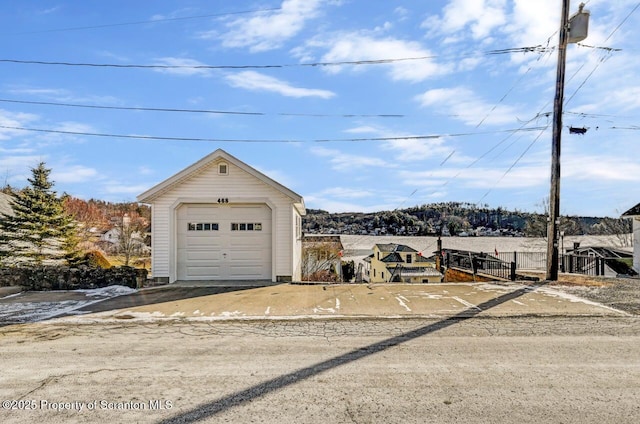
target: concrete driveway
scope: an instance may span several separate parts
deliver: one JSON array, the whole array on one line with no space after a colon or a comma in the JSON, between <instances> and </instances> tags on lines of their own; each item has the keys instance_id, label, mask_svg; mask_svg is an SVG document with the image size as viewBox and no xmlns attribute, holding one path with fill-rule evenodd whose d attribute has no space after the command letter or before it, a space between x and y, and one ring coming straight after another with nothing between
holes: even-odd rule
<instances>
[{"instance_id":1,"label":"concrete driveway","mask_svg":"<svg viewBox=\"0 0 640 424\"><path fill-rule=\"evenodd\" d=\"M124 320L230 320L320 318L345 318L370 317L391 318L414 317L485 316L499 317L514 316L625 316L629 314L548 287L513 284L502 285L483 283L411 285L407 284L357 285L350 284L336 285L306 285L284 284L261 287L243 286L171 285L160 288L146 289L130 294L87 306L79 310L82 314L64 319L87 321Z\"/></svg>"}]
</instances>

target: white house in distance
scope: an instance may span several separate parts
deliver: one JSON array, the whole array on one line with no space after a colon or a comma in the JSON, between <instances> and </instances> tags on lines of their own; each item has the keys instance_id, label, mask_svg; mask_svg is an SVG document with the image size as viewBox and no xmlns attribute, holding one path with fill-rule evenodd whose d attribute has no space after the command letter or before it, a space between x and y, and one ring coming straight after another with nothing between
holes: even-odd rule
<instances>
[{"instance_id":1,"label":"white house in distance","mask_svg":"<svg viewBox=\"0 0 640 424\"><path fill-rule=\"evenodd\" d=\"M306 214L304 198L224 151L219 149L138 196L137 201L152 205L152 275L155 281L166 282L193 280L269 280L275 282L300 281L301 277L302 216Z\"/></svg>"},{"instance_id":2,"label":"white house in distance","mask_svg":"<svg viewBox=\"0 0 640 424\"><path fill-rule=\"evenodd\" d=\"M633 247L633 267L640 275L640 203L638 204L622 214L622 217L625 218L632 219Z\"/></svg>"}]
</instances>

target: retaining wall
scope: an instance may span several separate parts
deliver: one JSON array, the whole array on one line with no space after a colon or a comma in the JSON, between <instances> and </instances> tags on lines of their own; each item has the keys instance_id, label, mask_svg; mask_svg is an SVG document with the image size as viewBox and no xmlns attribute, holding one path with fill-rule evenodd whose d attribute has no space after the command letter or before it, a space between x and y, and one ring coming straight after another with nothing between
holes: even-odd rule
<instances>
[{"instance_id":1,"label":"retaining wall","mask_svg":"<svg viewBox=\"0 0 640 424\"><path fill-rule=\"evenodd\" d=\"M57 266L38 266L36 267L18 267L0 268L0 286L21 286L26 290L40 291L45 290L67 290L99 288L114 285L120 285L135 288L142 287L147 277L147 270L128 267L114 267L106 269L94 267L81 266L77 267Z\"/></svg>"}]
</instances>

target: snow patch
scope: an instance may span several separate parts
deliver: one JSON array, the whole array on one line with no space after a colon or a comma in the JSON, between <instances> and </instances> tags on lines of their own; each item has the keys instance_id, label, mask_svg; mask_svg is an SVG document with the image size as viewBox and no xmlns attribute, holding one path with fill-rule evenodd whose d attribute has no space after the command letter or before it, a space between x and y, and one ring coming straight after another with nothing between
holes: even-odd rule
<instances>
[{"instance_id":1,"label":"snow patch","mask_svg":"<svg viewBox=\"0 0 640 424\"><path fill-rule=\"evenodd\" d=\"M221 317L225 317L225 318L242 316L243 315L241 311L235 310L237 311L229 312L230 311L221 312L220 315Z\"/></svg>"},{"instance_id":2,"label":"snow patch","mask_svg":"<svg viewBox=\"0 0 640 424\"><path fill-rule=\"evenodd\" d=\"M7 323L21 323L36 322L53 318L60 315L67 314L79 315L89 313L85 311L76 311L87 306L104 301L104 300L135 292L138 290L123 286L109 286L104 288L92 289L85 289L70 291L65 291L71 293L81 293L85 295L85 300L69 300L46 302L30 302L0 303L0 322ZM3 299L14 296L14 294L3 298Z\"/></svg>"},{"instance_id":3,"label":"snow patch","mask_svg":"<svg viewBox=\"0 0 640 424\"><path fill-rule=\"evenodd\" d=\"M481 310L479 307L467 301L456 296L454 296L451 298L462 304L468 308L472 309Z\"/></svg>"},{"instance_id":4,"label":"snow patch","mask_svg":"<svg viewBox=\"0 0 640 424\"><path fill-rule=\"evenodd\" d=\"M403 296L399 295L394 298L398 301L399 305L406 309L409 312L413 311L407 306L408 305L404 302L409 302L409 300Z\"/></svg>"},{"instance_id":5,"label":"snow patch","mask_svg":"<svg viewBox=\"0 0 640 424\"><path fill-rule=\"evenodd\" d=\"M137 290L129 287L117 285L113 285L100 288L92 289L83 289L75 290L75 292L84 293L88 297L106 297L111 298L123 295L131 294L137 292Z\"/></svg>"},{"instance_id":6,"label":"snow patch","mask_svg":"<svg viewBox=\"0 0 640 424\"><path fill-rule=\"evenodd\" d=\"M337 311L333 308L329 308L315 307L313 310L314 313L330 313L335 314L336 312Z\"/></svg>"}]
</instances>

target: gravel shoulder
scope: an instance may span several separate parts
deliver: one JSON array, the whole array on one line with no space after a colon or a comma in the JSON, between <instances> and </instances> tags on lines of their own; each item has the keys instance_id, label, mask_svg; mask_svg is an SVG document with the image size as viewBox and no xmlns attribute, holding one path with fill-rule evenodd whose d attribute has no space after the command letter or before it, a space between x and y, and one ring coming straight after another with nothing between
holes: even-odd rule
<instances>
[{"instance_id":1,"label":"gravel shoulder","mask_svg":"<svg viewBox=\"0 0 640 424\"><path fill-rule=\"evenodd\" d=\"M561 274L557 282L543 282L546 286L595 302L600 303L606 306L636 315L640 315L640 279L636 278L611 278L570 274ZM540 274L529 274L533 276L544 277Z\"/></svg>"}]
</instances>

